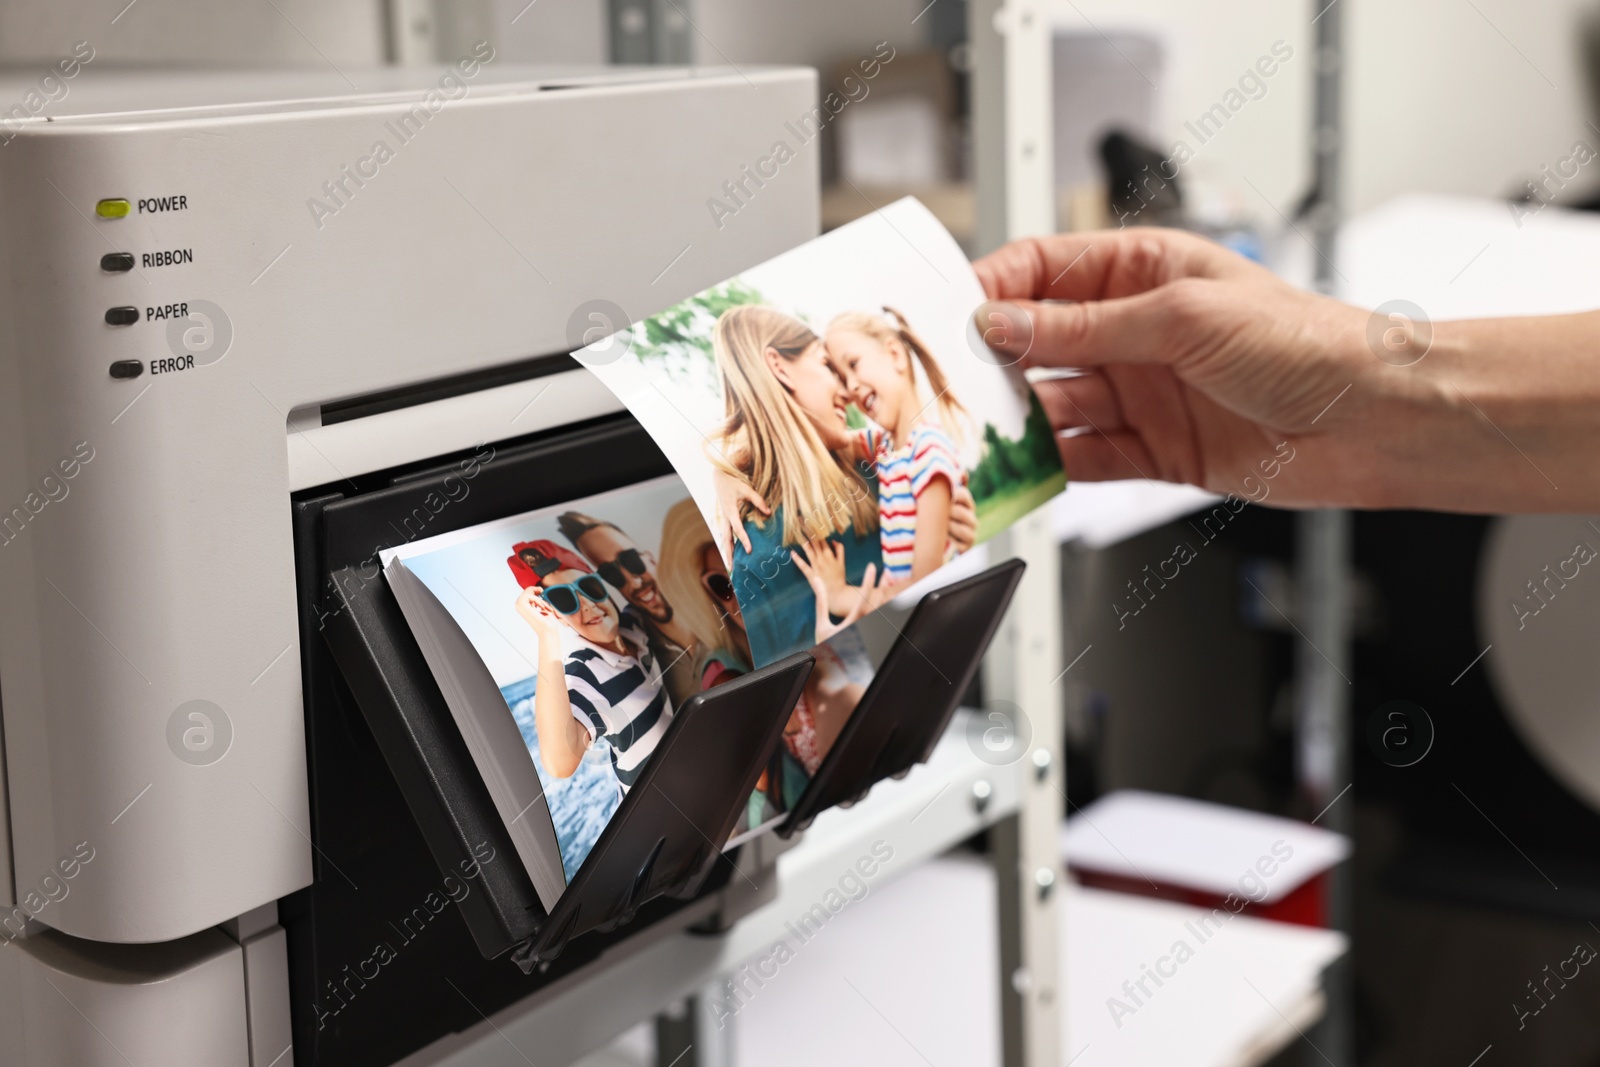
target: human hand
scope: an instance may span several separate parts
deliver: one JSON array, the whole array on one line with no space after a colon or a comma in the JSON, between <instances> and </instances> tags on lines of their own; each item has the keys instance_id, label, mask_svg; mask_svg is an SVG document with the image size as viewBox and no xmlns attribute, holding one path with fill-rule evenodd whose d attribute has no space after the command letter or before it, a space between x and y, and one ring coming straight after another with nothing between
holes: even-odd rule
<instances>
[{"instance_id":1,"label":"human hand","mask_svg":"<svg viewBox=\"0 0 1600 1067\"><path fill-rule=\"evenodd\" d=\"M791 551L791 556L815 589L819 586L826 592L822 598L834 614L844 614L848 607L844 602L850 589L846 576L845 553L842 543L823 538L806 541L799 552Z\"/></svg>"},{"instance_id":2,"label":"human hand","mask_svg":"<svg viewBox=\"0 0 1600 1067\"><path fill-rule=\"evenodd\" d=\"M854 604L838 623L833 622L827 599L828 590L818 569L808 565L799 553L790 554L810 585L816 602L814 645L819 645L856 622L861 617L892 596L892 590L886 573L881 582L873 583L878 566L869 563L865 568L861 590Z\"/></svg>"},{"instance_id":3,"label":"human hand","mask_svg":"<svg viewBox=\"0 0 1600 1067\"><path fill-rule=\"evenodd\" d=\"M975 499L967 485L967 476L963 475L961 485L953 489L948 522L947 536L959 554L970 550L976 540L977 526Z\"/></svg>"},{"instance_id":4,"label":"human hand","mask_svg":"<svg viewBox=\"0 0 1600 1067\"><path fill-rule=\"evenodd\" d=\"M716 502L716 528L712 531L725 563L731 566L733 541L737 540L747 554L753 550L741 516L742 504L747 504L769 518L773 511L763 497L745 480L720 469L714 469L712 479Z\"/></svg>"},{"instance_id":5,"label":"human hand","mask_svg":"<svg viewBox=\"0 0 1600 1067\"><path fill-rule=\"evenodd\" d=\"M533 629L540 642L542 649L548 643L554 646L559 642L560 633L565 624L560 615L544 598L541 590L537 587L523 588L516 602L516 610Z\"/></svg>"},{"instance_id":6,"label":"human hand","mask_svg":"<svg viewBox=\"0 0 1600 1067\"><path fill-rule=\"evenodd\" d=\"M1435 324L1426 359L1402 367L1377 356L1366 340L1368 312L1293 287L1262 268L1197 236L1157 228L1047 237L1014 242L974 265L993 302L980 308L976 319L992 348L1037 368L1081 368L1083 375L1035 383L1042 405L1057 431L1071 432L1058 443L1069 478L1089 481L1142 477L1186 483L1254 499L1268 475L1273 502L1293 506L1411 506L1472 509L1483 501L1486 474L1504 478L1532 476L1494 427L1473 419L1469 392L1492 407L1455 324ZM1402 330L1398 343L1415 343L1415 336Z\"/></svg>"}]
</instances>

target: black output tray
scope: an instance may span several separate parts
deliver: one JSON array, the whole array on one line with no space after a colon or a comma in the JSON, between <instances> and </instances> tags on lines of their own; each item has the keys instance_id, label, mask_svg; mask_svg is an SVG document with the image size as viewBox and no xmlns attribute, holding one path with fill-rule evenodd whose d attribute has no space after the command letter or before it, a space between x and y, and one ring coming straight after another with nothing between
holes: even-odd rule
<instances>
[{"instance_id":1,"label":"black output tray","mask_svg":"<svg viewBox=\"0 0 1600 1067\"><path fill-rule=\"evenodd\" d=\"M640 906L660 896L687 898L698 893L774 751L814 661L804 652L694 696L679 709L648 764L547 916L443 697L387 584L374 583L359 597L345 596L341 611L325 631L328 644L442 871L454 870L485 844L512 861L482 867L483 892L461 900L462 913L482 954L490 959L508 951L523 970L556 958L571 938L591 930L608 931L633 919Z\"/></svg>"},{"instance_id":2,"label":"black output tray","mask_svg":"<svg viewBox=\"0 0 1600 1067\"><path fill-rule=\"evenodd\" d=\"M665 473L659 451L641 446L642 433L630 419L498 449L490 458L390 476L388 484L320 505L320 632L442 873L466 869L485 847L512 861L481 865L476 888L458 906L480 954L491 959L509 952L523 969L553 959L573 936L622 924L652 898L689 898L699 891L777 745L813 662L808 654L797 655L700 694L680 708L655 754L553 909L547 916L430 669L375 559L379 548L623 486ZM429 521L408 537L419 516Z\"/></svg>"}]
</instances>

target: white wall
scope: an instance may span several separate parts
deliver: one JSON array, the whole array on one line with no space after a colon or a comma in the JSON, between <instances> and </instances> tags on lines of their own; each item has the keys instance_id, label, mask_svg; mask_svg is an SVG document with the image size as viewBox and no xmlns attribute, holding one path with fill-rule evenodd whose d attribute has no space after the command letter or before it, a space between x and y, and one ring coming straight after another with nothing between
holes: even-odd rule
<instances>
[{"instance_id":1,"label":"white wall","mask_svg":"<svg viewBox=\"0 0 1600 1067\"><path fill-rule=\"evenodd\" d=\"M1588 125L1591 95L1580 66L1580 20L1598 5L1592 0L1339 0L1345 25L1346 208L1357 212L1401 193L1422 190L1495 197L1511 194L1522 179L1566 156L1579 138L1600 148L1600 131ZM1160 88L1168 143L1181 137L1196 145L1182 125L1216 102L1253 60L1281 38L1295 50L1295 58L1270 81L1267 96L1242 108L1216 137L1200 149L1191 168L1198 179L1234 184L1252 199L1251 182L1279 209L1288 209L1308 182L1312 63L1312 0L1062 0L1058 25L1084 33L1147 30L1162 35L1171 50Z\"/></svg>"},{"instance_id":2,"label":"white wall","mask_svg":"<svg viewBox=\"0 0 1600 1067\"><path fill-rule=\"evenodd\" d=\"M1589 89L1580 66L1580 20L1597 5L1591 0L1407 0L1403 3L1345 0L1348 5L1346 32L1352 46L1347 81L1348 124L1353 137L1348 162L1348 197L1351 208L1366 207L1404 191L1427 190L1482 196L1508 196L1543 164L1556 164L1580 138L1600 148L1600 132L1589 126Z\"/></svg>"}]
</instances>

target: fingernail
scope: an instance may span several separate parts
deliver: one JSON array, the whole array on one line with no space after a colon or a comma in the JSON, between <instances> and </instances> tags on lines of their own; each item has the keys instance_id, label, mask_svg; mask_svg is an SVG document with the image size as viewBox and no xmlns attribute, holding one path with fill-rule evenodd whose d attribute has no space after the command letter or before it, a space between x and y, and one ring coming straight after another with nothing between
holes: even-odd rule
<instances>
[{"instance_id":1,"label":"fingernail","mask_svg":"<svg viewBox=\"0 0 1600 1067\"><path fill-rule=\"evenodd\" d=\"M974 323L981 339L989 350L1019 357L1031 348L1034 335L1032 318L1028 311L1019 305L1005 301L987 301L974 312Z\"/></svg>"}]
</instances>

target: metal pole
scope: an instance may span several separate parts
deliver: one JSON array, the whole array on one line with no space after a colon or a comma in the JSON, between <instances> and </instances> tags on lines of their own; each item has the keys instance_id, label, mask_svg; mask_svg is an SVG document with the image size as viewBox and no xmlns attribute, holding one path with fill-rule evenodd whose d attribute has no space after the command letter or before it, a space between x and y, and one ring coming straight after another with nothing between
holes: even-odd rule
<instances>
[{"instance_id":1,"label":"metal pole","mask_svg":"<svg viewBox=\"0 0 1600 1067\"><path fill-rule=\"evenodd\" d=\"M1009 702L1029 737L1019 736L1013 773L1020 774L1019 815L996 826L994 856L998 878L1003 1062L1008 1067L1057 1067L1064 1062L1061 1019L1065 998L1059 936L1062 870L1059 837L1064 805L1063 702L1058 680L1062 628L1058 546L1045 508L1016 524L999 542L1000 552L1026 559L1028 572L985 664L985 697ZM969 38L973 50L972 109L979 249L985 252L1010 239L1056 231L1051 110L1051 27L1045 5L1034 0L969 0Z\"/></svg>"},{"instance_id":2,"label":"metal pole","mask_svg":"<svg viewBox=\"0 0 1600 1067\"><path fill-rule=\"evenodd\" d=\"M696 1047L700 1042L703 1025L700 997L692 994L655 1016L655 1036L656 1040L655 1067L702 1067L702 1057L696 1054Z\"/></svg>"},{"instance_id":3,"label":"metal pole","mask_svg":"<svg viewBox=\"0 0 1600 1067\"><path fill-rule=\"evenodd\" d=\"M1344 510L1326 510L1302 514L1297 521L1297 578L1303 595L1305 640L1296 652L1299 687L1299 781L1321 826L1354 836L1354 798L1340 795L1351 784L1350 705L1349 561L1351 550L1351 516ZM1335 295L1336 238L1341 218L1342 101L1342 7L1338 0L1313 0L1316 53L1313 126L1314 197L1310 222L1318 254L1315 263L1315 288L1322 293ZM1328 1010L1315 1035L1317 1048L1334 1067L1354 1065L1353 961L1347 956L1332 966L1324 979ZM1331 871L1329 921L1333 928L1352 933L1352 866L1348 861Z\"/></svg>"},{"instance_id":4,"label":"metal pole","mask_svg":"<svg viewBox=\"0 0 1600 1067\"><path fill-rule=\"evenodd\" d=\"M1342 203L1342 11L1338 0L1312 0L1316 11L1312 24L1315 32L1315 73L1313 111L1313 185L1316 194L1310 207L1313 238L1320 254L1315 261L1315 286L1319 292L1333 294L1335 287L1334 257Z\"/></svg>"},{"instance_id":5,"label":"metal pole","mask_svg":"<svg viewBox=\"0 0 1600 1067\"><path fill-rule=\"evenodd\" d=\"M1053 167L1051 28L1047 4L1031 0L969 0L969 38L973 54L972 95L973 161L977 193L977 250L988 252L1010 239L1055 232L1057 227Z\"/></svg>"}]
</instances>

